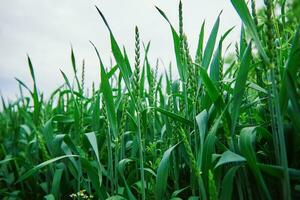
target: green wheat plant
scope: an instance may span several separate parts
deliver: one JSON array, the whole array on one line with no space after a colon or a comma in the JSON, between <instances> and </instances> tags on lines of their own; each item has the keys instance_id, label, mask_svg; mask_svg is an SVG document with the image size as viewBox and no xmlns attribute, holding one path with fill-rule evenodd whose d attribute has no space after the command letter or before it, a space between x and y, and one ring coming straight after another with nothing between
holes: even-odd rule
<instances>
[{"instance_id":1,"label":"green wheat plant","mask_svg":"<svg viewBox=\"0 0 300 200\"><path fill-rule=\"evenodd\" d=\"M133 31L135 40L134 59L128 56L126 48L121 48L100 8L96 7L95 12L99 13L99 20L107 29L110 41L113 60L111 65L102 62L101 52L94 43L90 42L99 63L99 85L93 83L92 89L88 92L85 61L79 66L73 47L71 49L70 64L74 73L68 76L61 70L64 83L50 94L49 98L45 99L37 84L32 60L28 57L29 71L33 81L32 87L16 78L20 90L18 98L13 101L7 101L3 95L0 115L0 198L5 200L20 199L84 199L137 200L154 199L158 200L233 199L300 199L300 40L299 1L283 1L264 0L262 8L258 8L257 1L231 0L232 5L241 20L240 37L232 52L224 45L235 26L220 34L219 28L222 23L222 14L217 15L209 35L204 21L199 28L199 37L195 54L190 47L190 42L186 36L184 28L184 3L179 1L177 27L162 9L156 9L170 30L167 34L172 37L173 43L169 50L175 53L176 62L163 72L161 62L151 63L148 54L151 50L151 43L143 43L143 32L136 27Z\"/></svg>"}]
</instances>

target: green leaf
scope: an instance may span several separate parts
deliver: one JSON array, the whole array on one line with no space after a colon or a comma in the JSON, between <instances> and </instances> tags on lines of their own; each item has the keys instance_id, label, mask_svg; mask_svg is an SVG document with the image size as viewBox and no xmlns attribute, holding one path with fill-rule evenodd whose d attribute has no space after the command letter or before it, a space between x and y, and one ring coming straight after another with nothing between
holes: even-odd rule
<instances>
[{"instance_id":1,"label":"green leaf","mask_svg":"<svg viewBox=\"0 0 300 200\"><path fill-rule=\"evenodd\" d=\"M75 57L73 47L71 47L71 58L72 66L75 77L76 83L79 90L81 90L81 85L78 79L77 74L77 70Z\"/></svg>"},{"instance_id":2,"label":"green leaf","mask_svg":"<svg viewBox=\"0 0 300 200\"><path fill-rule=\"evenodd\" d=\"M33 96L33 94L30 88L23 82L17 78L14 79L22 86Z\"/></svg>"},{"instance_id":3,"label":"green leaf","mask_svg":"<svg viewBox=\"0 0 300 200\"><path fill-rule=\"evenodd\" d=\"M96 132L88 132L90 133L85 133L86 136L89 142L90 143L95 154L98 162L100 162L99 151L98 147L97 140L95 133Z\"/></svg>"},{"instance_id":4,"label":"green leaf","mask_svg":"<svg viewBox=\"0 0 300 200\"><path fill-rule=\"evenodd\" d=\"M225 175L222 181L221 187L220 200L231 200L232 198L233 187L234 183L233 182L236 172L239 168L241 166L235 166L231 168L230 168Z\"/></svg>"},{"instance_id":5,"label":"green leaf","mask_svg":"<svg viewBox=\"0 0 300 200\"><path fill-rule=\"evenodd\" d=\"M169 172L170 162L170 157L172 152L175 148L178 145L175 145L171 147L166 151L164 153L162 159L160 162L157 172L156 183L156 191L155 189L156 196L156 200L160 200L165 198L165 195L167 187L167 181Z\"/></svg>"},{"instance_id":6,"label":"green leaf","mask_svg":"<svg viewBox=\"0 0 300 200\"><path fill-rule=\"evenodd\" d=\"M52 125L52 122L53 118L49 119L43 126L42 131L44 137L46 141L47 146L51 153L52 155L53 151L53 148L52 143L54 139L54 133Z\"/></svg>"},{"instance_id":7,"label":"green leaf","mask_svg":"<svg viewBox=\"0 0 300 200\"><path fill-rule=\"evenodd\" d=\"M73 48L71 46L71 61L74 74L78 73L77 72L76 62Z\"/></svg>"},{"instance_id":8,"label":"green leaf","mask_svg":"<svg viewBox=\"0 0 300 200\"><path fill-rule=\"evenodd\" d=\"M100 89L103 95L104 100L105 104L105 107L107 111L108 121L109 121L109 125L112 129L114 137L116 137L118 128L117 127L117 119L115 105L113 96L112 89L109 82L109 79L106 72L99 53L95 45L91 42L90 42L93 46L95 50L99 60L100 64L100 74L101 80Z\"/></svg>"},{"instance_id":9,"label":"green leaf","mask_svg":"<svg viewBox=\"0 0 300 200\"><path fill-rule=\"evenodd\" d=\"M134 101L135 103L135 97L132 93L130 89L130 78L132 75L131 68L130 70L129 62L126 62L126 60L122 54L122 53L114 36L111 29L108 24L108 23L103 14L96 5L96 8L101 17L104 22L110 33L111 47L113 54L114 57L117 63L120 70L126 86L130 95ZM98 56L99 58L99 53Z\"/></svg>"},{"instance_id":10,"label":"green leaf","mask_svg":"<svg viewBox=\"0 0 300 200\"><path fill-rule=\"evenodd\" d=\"M95 100L93 105L92 122L93 131L99 131L101 126L100 123L100 95L98 92L95 97Z\"/></svg>"},{"instance_id":11,"label":"green leaf","mask_svg":"<svg viewBox=\"0 0 300 200\"><path fill-rule=\"evenodd\" d=\"M215 51L212 61L212 62L210 66L210 72L209 74L212 81L218 86L219 86L220 72L221 65L220 60L221 62L222 46L222 41L220 41L218 47Z\"/></svg>"},{"instance_id":12,"label":"green leaf","mask_svg":"<svg viewBox=\"0 0 300 200\"><path fill-rule=\"evenodd\" d=\"M53 194L49 194L43 197L45 198L43 199L48 200L55 200L55 198Z\"/></svg>"},{"instance_id":13,"label":"green leaf","mask_svg":"<svg viewBox=\"0 0 300 200\"><path fill-rule=\"evenodd\" d=\"M184 81L187 80L187 70L186 65L183 64L182 61L180 50L180 39L176 31L169 20L166 15L162 10L157 7L156 8L162 16L163 16L170 26L172 32L174 48L175 52L175 54L177 65L178 72L181 79L182 80Z\"/></svg>"},{"instance_id":14,"label":"green leaf","mask_svg":"<svg viewBox=\"0 0 300 200\"><path fill-rule=\"evenodd\" d=\"M254 141L255 143L256 127L246 127L241 130L240 137L240 148L241 152L246 159L248 164L256 179L256 180L260 186L265 199L271 199L271 197L270 193L266 184L259 168L257 165L257 161L255 153L253 146Z\"/></svg>"},{"instance_id":15,"label":"green leaf","mask_svg":"<svg viewBox=\"0 0 300 200\"><path fill-rule=\"evenodd\" d=\"M100 182L100 177L98 175L97 170L91 163L91 162L86 159L81 157L80 159L82 164L82 168L87 172L88 176L91 181L92 184L91 184L95 190L97 195L100 199L105 199L107 198L107 194L103 186Z\"/></svg>"},{"instance_id":16,"label":"green leaf","mask_svg":"<svg viewBox=\"0 0 300 200\"><path fill-rule=\"evenodd\" d=\"M202 65L205 70L207 70L212 56L216 40L219 28L220 18L220 13L214 25L210 35L204 51Z\"/></svg>"},{"instance_id":17,"label":"green leaf","mask_svg":"<svg viewBox=\"0 0 300 200\"><path fill-rule=\"evenodd\" d=\"M4 159L2 160L0 160L0 165L4 164L10 161L15 160L14 156L13 158L12 155L6 155Z\"/></svg>"},{"instance_id":18,"label":"green leaf","mask_svg":"<svg viewBox=\"0 0 300 200\"><path fill-rule=\"evenodd\" d=\"M250 82L249 87L250 88L265 94L268 94L267 90L252 82Z\"/></svg>"},{"instance_id":19,"label":"green leaf","mask_svg":"<svg viewBox=\"0 0 300 200\"><path fill-rule=\"evenodd\" d=\"M34 174L39 170L44 167L57 161L65 158L74 157L80 157L77 155L65 155L63 156L62 156L54 158L51 159L37 165L25 173L18 179L17 183L22 181L26 179L30 176Z\"/></svg>"},{"instance_id":20,"label":"green leaf","mask_svg":"<svg viewBox=\"0 0 300 200\"><path fill-rule=\"evenodd\" d=\"M156 108L152 108L150 109L154 109L163 114L174 119L175 120L184 124L186 124L192 126L194 125L193 122L177 114L164 109L163 108L155 107Z\"/></svg>"},{"instance_id":21,"label":"green leaf","mask_svg":"<svg viewBox=\"0 0 300 200\"><path fill-rule=\"evenodd\" d=\"M199 200L199 197L195 196L191 196L187 199L190 200Z\"/></svg>"},{"instance_id":22,"label":"green leaf","mask_svg":"<svg viewBox=\"0 0 300 200\"><path fill-rule=\"evenodd\" d=\"M39 101L38 91L37 88L35 76L33 66L31 60L29 56L27 56L28 60L28 63L31 75L33 82L33 92L31 93L33 100L34 108L33 115L33 119L36 125L40 124L39 123L39 121L41 105Z\"/></svg>"},{"instance_id":23,"label":"green leaf","mask_svg":"<svg viewBox=\"0 0 300 200\"><path fill-rule=\"evenodd\" d=\"M33 80L35 86L36 81L33 67L31 60L29 56L30 55L27 55L28 63L31 75L31 76Z\"/></svg>"},{"instance_id":24,"label":"green leaf","mask_svg":"<svg viewBox=\"0 0 300 200\"><path fill-rule=\"evenodd\" d=\"M203 145L206 134L207 125L208 121L208 112L205 110L204 110L196 116L196 121L198 126L200 138L201 148Z\"/></svg>"},{"instance_id":25,"label":"green leaf","mask_svg":"<svg viewBox=\"0 0 300 200\"><path fill-rule=\"evenodd\" d=\"M272 165L266 164L258 163L258 165L262 172L264 172L272 176L279 178L283 178L284 176L284 172L283 167L279 166ZM291 179L296 180L300 180L300 170L298 169L288 168L288 171Z\"/></svg>"},{"instance_id":26,"label":"green leaf","mask_svg":"<svg viewBox=\"0 0 300 200\"><path fill-rule=\"evenodd\" d=\"M218 90L212 81L209 77L205 69L201 67L198 65L199 67L200 75L205 86L207 92L209 96L213 102L217 101L217 100L220 96L220 94Z\"/></svg>"},{"instance_id":27,"label":"green leaf","mask_svg":"<svg viewBox=\"0 0 300 200\"><path fill-rule=\"evenodd\" d=\"M240 67L238 71L233 92L231 111L232 123L231 131L233 135L234 133L236 124L238 120L238 117L240 112L240 108L242 103L243 97L246 87L246 82L248 74L250 68L251 56L251 43L250 43L245 51L241 61Z\"/></svg>"},{"instance_id":28,"label":"green leaf","mask_svg":"<svg viewBox=\"0 0 300 200\"><path fill-rule=\"evenodd\" d=\"M116 65L112 68L111 69L107 74L108 78L109 80L114 74L117 70L118 69L118 65Z\"/></svg>"},{"instance_id":29,"label":"green leaf","mask_svg":"<svg viewBox=\"0 0 300 200\"><path fill-rule=\"evenodd\" d=\"M60 168L61 169L56 169L53 177L51 192L55 197L57 199L59 199L60 185L61 180L63 172L64 169Z\"/></svg>"},{"instance_id":30,"label":"green leaf","mask_svg":"<svg viewBox=\"0 0 300 200\"><path fill-rule=\"evenodd\" d=\"M213 154L215 150L216 134L215 132L216 131L208 133L208 134L205 140L203 149L201 166L200 166L202 173L204 183L206 187L205 187L208 193L208 172L211 167L212 163L212 154Z\"/></svg>"},{"instance_id":31,"label":"green leaf","mask_svg":"<svg viewBox=\"0 0 300 200\"><path fill-rule=\"evenodd\" d=\"M196 116L196 122L198 127L200 138L200 146L199 151L196 158L198 163L198 166L201 166L201 162L203 151L204 144L206 135L208 120L208 112L205 110L204 110Z\"/></svg>"},{"instance_id":32,"label":"green leaf","mask_svg":"<svg viewBox=\"0 0 300 200\"><path fill-rule=\"evenodd\" d=\"M254 22L251 16L247 6L244 0L231 0L231 2L235 9L239 15L244 24L255 43L257 48L259 52L266 64L270 64L269 58L268 57L259 39L258 33Z\"/></svg>"},{"instance_id":33,"label":"green leaf","mask_svg":"<svg viewBox=\"0 0 300 200\"><path fill-rule=\"evenodd\" d=\"M216 168L222 165L234 162L245 162L246 160L245 158L231 151L228 150L223 153L222 153L221 157L218 162L215 166L215 168Z\"/></svg>"},{"instance_id":34,"label":"green leaf","mask_svg":"<svg viewBox=\"0 0 300 200\"><path fill-rule=\"evenodd\" d=\"M175 197L185 190L189 188L190 188L190 186L186 186L188 187L185 187L181 189L177 190L173 192L171 197L174 198Z\"/></svg>"},{"instance_id":35,"label":"green leaf","mask_svg":"<svg viewBox=\"0 0 300 200\"><path fill-rule=\"evenodd\" d=\"M199 187L204 187L206 190L206 194L201 194L205 196L209 196L209 181L208 176L210 168L211 170L212 164L212 155L213 155L215 151L216 133L218 129L221 122L221 120L223 116L226 112L228 107L228 104L227 104L221 114L215 120L212 127L211 128L205 139L205 141L203 147L203 152L198 153L197 161L197 165L198 165L202 172L201 176L203 177L203 185L205 186L201 186Z\"/></svg>"},{"instance_id":36,"label":"green leaf","mask_svg":"<svg viewBox=\"0 0 300 200\"><path fill-rule=\"evenodd\" d=\"M80 111L78 103L76 98L75 95L74 91L66 75L63 71L60 70L66 83L68 87L71 92L71 96L74 102L75 106L74 116L75 126L75 139L78 143L79 139L79 134L81 129L80 122Z\"/></svg>"},{"instance_id":37,"label":"green leaf","mask_svg":"<svg viewBox=\"0 0 300 200\"><path fill-rule=\"evenodd\" d=\"M107 200L127 200L125 198L119 195L115 195L113 196L112 196L106 199Z\"/></svg>"},{"instance_id":38,"label":"green leaf","mask_svg":"<svg viewBox=\"0 0 300 200\"><path fill-rule=\"evenodd\" d=\"M203 56L202 53L203 55L203 47L204 35L205 25L205 21L203 21L200 32L198 41L198 45L196 53L196 56L195 61L196 59L196 58L200 58L201 61Z\"/></svg>"},{"instance_id":39,"label":"green leaf","mask_svg":"<svg viewBox=\"0 0 300 200\"><path fill-rule=\"evenodd\" d=\"M284 114L286 110L288 102L288 98L291 97L289 98L297 97L297 93L294 93L295 89L292 83L297 79L296 75L299 70L300 62L300 24L295 35L289 55L287 63L286 61L286 66L284 72L282 83L279 96L280 96L280 103L282 114ZM290 89L294 89L291 92Z\"/></svg>"},{"instance_id":40,"label":"green leaf","mask_svg":"<svg viewBox=\"0 0 300 200\"><path fill-rule=\"evenodd\" d=\"M218 47L215 51L214 55L213 56L212 62L210 66L210 77L211 79L217 86L219 89L219 81L223 81L219 78L222 77L220 73L222 73L220 70L223 64L221 64L222 58L222 48L223 42L225 39L233 29L235 27L233 27L231 28L225 32L224 36L223 34L219 42Z\"/></svg>"},{"instance_id":41,"label":"green leaf","mask_svg":"<svg viewBox=\"0 0 300 200\"><path fill-rule=\"evenodd\" d=\"M133 160L126 158L120 161L119 162L117 166L118 171L120 174L125 184L126 191L127 195L128 196L130 200L136 200L136 199L131 191L129 185L128 187L128 183L125 177L124 173L126 165L127 164Z\"/></svg>"}]
</instances>

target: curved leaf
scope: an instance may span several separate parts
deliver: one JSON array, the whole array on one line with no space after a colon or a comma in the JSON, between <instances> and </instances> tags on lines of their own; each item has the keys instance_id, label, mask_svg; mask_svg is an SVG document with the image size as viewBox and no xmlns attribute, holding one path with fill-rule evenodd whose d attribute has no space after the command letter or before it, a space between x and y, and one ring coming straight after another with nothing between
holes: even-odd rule
<instances>
[{"instance_id":1,"label":"curved leaf","mask_svg":"<svg viewBox=\"0 0 300 200\"><path fill-rule=\"evenodd\" d=\"M161 160L157 171L156 184L156 189L155 191L156 195L156 199L159 200L164 199L167 186L167 180L169 172L170 162L169 162L172 151L174 150L177 145L175 145L171 147L166 151L164 152L162 160Z\"/></svg>"},{"instance_id":2,"label":"curved leaf","mask_svg":"<svg viewBox=\"0 0 300 200\"><path fill-rule=\"evenodd\" d=\"M271 199L271 197L270 193L259 168L257 165L257 162L255 152L253 146L253 144L255 140L256 131L256 127L246 127L241 130L240 137L240 149L242 154L243 154L247 161L247 163L252 171L258 183L260 184L261 188L263 194L265 199Z\"/></svg>"},{"instance_id":3,"label":"curved leaf","mask_svg":"<svg viewBox=\"0 0 300 200\"><path fill-rule=\"evenodd\" d=\"M236 172L240 166L237 166L230 168L224 177L222 181L221 191L220 196L220 200L231 200L232 198L233 182Z\"/></svg>"},{"instance_id":4,"label":"curved leaf","mask_svg":"<svg viewBox=\"0 0 300 200\"><path fill-rule=\"evenodd\" d=\"M224 152L218 162L215 167L216 168L220 166L228 163L237 162L245 162L246 160L245 158L231 151L228 150Z\"/></svg>"},{"instance_id":5,"label":"curved leaf","mask_svg":"<svg viewBox=\"0 0 300 200\"><path fill-rule=\"evenodd\" d=\"M34 174L39 170L44 167L59 160L70 157L80 157L77 155L66 155L62 156L54 158L51 159L37 165L25 173L18 179L17 183L22 181L29 177L30 176Z\"/></svg>"}]
</instances>

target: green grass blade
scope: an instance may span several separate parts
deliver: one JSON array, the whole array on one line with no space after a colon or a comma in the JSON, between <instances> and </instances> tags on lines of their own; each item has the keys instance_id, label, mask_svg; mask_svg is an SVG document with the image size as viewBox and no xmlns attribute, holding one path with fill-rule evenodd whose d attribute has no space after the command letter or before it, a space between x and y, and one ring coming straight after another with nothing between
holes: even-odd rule
<instances>
[{"instance_id":1,"label":"green grass blade","mask_svg":"<svg viewBox=\"0 0 300 200\"><path fill-rule=\"evenodd\" d=\"M271 199L271 195L263 177L259 168L256 163L257 163L255 152L253 148L253 144L255 141L255 135L256 127L246 127L241 130L240 137L240 148L241 152L246 159L249 166L252 171L254 176L255 176L256 180L260 185L260 187L265 199Z\"/></svg>"},{"instance_id":2,"label":"green grass blade","mask_svg":"<svg viewBox=\"0 0 300 200\"><path fill-rule=\"evenodd\" d=\"M79 158L81 159L82 167L87 173L89 178L90 178L91 184L92 186L95 190L95 192L100 199L107 199L107 193L104 189L102 184L99 182L100 178L98 176L97 170L91 163L91 162L84 158Z\"/></svg>"},{"instance_id":3,"label":"green grass blade","mask_svg":"<svg viewBox=\"0 0 300 200\"><path fill-rule=\"evenodd\" d=\"M52 194L50 194L43 197L45 198L43 199L48 200L55 200L55 196Z\"/></svg>"},{"instance_id":4,"label":"green grass blade","mask_svg":"<svg viewBox=\"0 0 300 200\"><path fill-rule=\"evenodd\" d=\"M54 158L51 159L37 165L25 173L20 177L19 178L17 182L18 183L26 179L37 172L39 170L42 168L55 162L62 159L72 157L80 157L77 155L63 155L65 156L61 156Z\"/></svg>"},{"instance_id":5,"label":"green grass blade","mask_svg":"<svg viewBox=\"0 0 300 200\"><path fill-rule=\"evenodd\" d=\"M242 103L243 98L246 87L246 82L248 74L250 68L251 56L251 43L250 43L245 51L244 55L243 55L236 79L234 88L233 93L231 110L232 122L231 132L234 134L235 128L238 118L240 112L240 108Z\"/></svg>"},{"instance_id":6,"label":"green grass blade","mask_svg":"<svg viewBox=\"0 0 300 200\"><path fill-rule=\"evenodd\" d=\"M220 196L220 200L231 200L232 198L233 189L234 181L233 183L235 175L240 166L236 166L231 168L230 168L225 175L222 181L221 191Z\"/></svg>"},{"instance_id":7,"label":"green grass blade","mask_svg":"<svg viewBox=\"0 0 300 200\"><path fill-rule=\"evenodd\" d=\"M95 133L96 132L88 132L90 133L85 133L86 136L90 144L91 145L94 152L96 156L98 162L100 162L100 159L98 146L97 139Z\"/></svg>"},{"instance_id":8,"label":"green grass blade","mask_svg":"<svg viewBox=\"0 0 300 200\"><path fill-rule=\"evenodd\" d=\"M155 189L156 196L156 200L158 200L165 199L166 195L165 197L167 186L167 180L169 172L170 164L170 157L172 152L175 148L178 145L175 145L171 147L166 151L164 153L162 159L160 162L157 172L156 183L156 191Z\"/></svg>"},{"instance_id":9,"label":"green grass blade","mask_svg":"<svg viewBox=\"0 0 300 200\"><path fill-rule=\"evenodd\" d=\"M182 59L180 51L180 40L179 36L169 20L166 15L162 10L157 7L156 8L162 16L163 16L170 26L172 32L174 48L175 52L175 54L177 65L178 72L180 76L181 80L185 81L187 78L187 70L186 66L182 63Z\"/></svg>"},{"instance_id":10,"label":"green grass blade","mask_svg":"<svg viewBox=\"0 0 300 200\"><path fill-rule=\"evenodd\" d=\"M246 160L245 158L231 151L228 150L223 153L222 152L221 158L220 158L215 166L216 169L218 167L225 164L231 163L235 162L233 163L239 162L237 163L245 162Z\"/></svg>"},{"instance_id":11,"label":"green grass blade","mask_svg":"<svg viewBox=\"0 0 300 200\"><path fill-rule=\"evenodd\" d=\"M75 57L73 47L71 47L71 61L74 74L77 86L79 90L81 90L81 86L78 79L77 74L76 60Z\"/></svg>"},{"instance_id":12,"label":"green grass blade","mask_svg":"<svg viewBox=\"0 0 300 200\"><path fill-rule=\"evenodd\" d=\"M219 28L220 20L220 15L219 15L214 25L210 35L204 51L203 57L202 66L205 70L207 70L209 66L213 52L216 40Z\"/></svg>"},{"instance_id":13,"label":"green grass blade","mask_svg":"<svg viewBox=\"0 0 300 200\"><path fill-rule=\"evenodd\" d=\"M30 58L28 55L27 59L28 57L28 63L31 75L33 82L33 90L32 95L34 106L34 116L33 116L36 127L37 125L38 127L39 123L40 118L39 118L41 106L39 100L38 92L36 82L36 80L32 63Z\"/></svg>"},{"instance_id":14,"label":"green grass blade","mask_svg":"<svg viewBox=\"0 0 300 200\"><path fill-rule=\"evenodd\" d=\"M193 122L177 114L164 109L163 108L156 107L151 109L154 109L159 112L169 117L170 117L175 120L184 124L192 126L195 124Z\"/></svg>"},{"instance_id":15,"label":"green grass blade","mask_svg":"<svg viewBox=\"0 0 300 200\"><path fill-rule=\"evenodd\" d=\"M198 65L199 67L200 75L205 86L207 92L212 101L215 102L220 98L220 93L217 88L209 77L206 70Z\"/></svg>"},{"instance_id":16,"label":"green grass blade","mask_svg":"<svg viewBox=\"0 0 300 200\"><path fill-rule=\"evenodd\" d=\"M23 82L19 79L17 78L14 79L22 86L33 96L33 93L29 87Z\"/></svg>"},{"instance_id":17,"label":"green grass blade","mask_svg":"<svg viewBox=\"0 0 300 200\"><path fill-rule=\"evenodd\" d=\"M259 39L258 33L256 27L248 9L248 8L244 0L231 0L231 2L235 9L239 15L244 24L255 43L258 50L263 59L266 64L270 64L270 61Z\"/></svg>"},{"instance_id":18,"label":"green grass blade","mask_svg":"<svg viewBox=\"0 0 300 200\"><path fill-rule=\"evenodd\" d=\"M57 199L59 199L60 193L59 194L60 190L60 184L62 176L64 169L63 169L59 168L61 169L56 169L54 175L52 183L52 187L51 192L55 197Z\"/></svg>"},{"instance_id":19,"label":"green grass blade","mask_svg":"<svg viewBox=\"0 0 300 200\"><path fill-rule=\"evenodd\" d=\"M208 119L208 112L205 110L204 110L196 116L196 121L198 126L200 138L200 148L203 148L203 145L206 134Z\"/></svg>"},{"instance_id":20,"label":"green grass blade","mask_svg":"<svg viewBox=\"0 0 300 200\"><path fill-rule=\"evenodd\" d=\"M103 95L104 100L106 109L107 109L107 115L109 120L109 124L111 127L113 131L114 136L116 137L118 128L117 127L117 118L116 113L113 96L111 86L110 86L108 78L103 65L101 62L101 91Z\"/></svg>"},{"instance_id":21,"label":"green grass blade","mask_svg":"<svg viewBox=\"0 0 300 200\"><path fill-rule=\"evenodd\" d=\"M288 93L290 87L288 85L290 81L290 83L294 82L291 80L297 80L296 76L297 72L298 69L299 71L300 61L300 25L299 25L293 41L291 50L290 51L288 61L287 61L285 69L281 87L279 96L280 98L280 102L281 110L282 114L284 114L287 107L289 96L295 94L293 93Z\"/></svg>"},{"instance_id":22,"label":"green grass blade","mask_svg":"<svg viewBox=\"0 0 300 200\"><path fill-rule=\"evenodd\" d=\"M2 160L0 160L0 165L4 164L13 160L15 160L15 158L10 155L6 155L4 159Z\"/></svg>"},{"instance_id":23,"label":"green grass blade","mask_svg":"<svg viewBox=\"0 0 300 200\"><path fill-rule=\"evenodd\" d=\"M198 59L202 60L203 54L202 56L203 52L203 44L204 38L205 24L205 20L202 24L199 36L197 49L196 52L195 61L198 57Z\"/></svg>"},{"instance_id":24,"label":"green grass blade","mask_svg":"<svg viewBox=\"0 0 300 200\"><path fill-rule=\"evenodd\" d=\"M134 95L131 94L130 85L130 78L132 74L130 73L131 71L130 66L128 66L129 61L128 63L127 63L124 58L117 42L113 34L111 29L108 24L103 14L99 9L100 8L96 7L97 10L105 24L108 29L110 33L111 44L111 48L115 59L118 65L121 72L126 86L133 99L135 99Z\"/></svg>"},{"instance_id":25,"label":"green grass blade","mask_svg":"<svg viewBox=\"0 0 300 200\"><path fill-rule=\"evenodd\" d=\"M133 194L128 185L128 183L126 179L124 174L126 165L127 164L130 162L134 161L132 160L127 158L125 159L124 159L120 161L119 162L117 166L117 168L125 184L127 196L128 196L129 200L136 200L136 199Z\"/></svg>"},{"instance_id":26,"label":"green grass blade","mask_svg":"<svg viewBox=\"0 0 300 200\"><path fill-rule=\"evenodd\" d=\"M218 47L215 51L214 55L213 56L212 62L210 66L210 72L209 74L212 81L218 86L219 86L220 76L221 60L222 48L222 41L220 41L218 45Z\"/></svg>"},{"instance_id":27,"label":"green grass blade","mask_svg":"<svg viewBox=\"0 0 300 200\"><path fill-rule=\"evenodd\" d=\"M265 173L278 178L283 178L284 176L284 172L283 167L279 166L272 165L266 164L258 163L258 165L262 172L266 172ZM291 179L296 180L300 180L300 170L298 169L289 168L288 171Z\"/></svg>"},{"instance_id":28,"label":"green grass blade","mask_svg":"<svg viewBox=\"0 0 300 200\"><path fill-rule=\"evenodd\" d=\"M103 95L104 101L106 106L108 119L109 120L109 124L112 129L114 137L118 136L117 135L117 119L115 105L113 96L112 89L110 85L108 76L106 72L99 53L95 45L91 42L90 42L93 46L95 50L99 60L100 66L100 76L101 78L100 89Z\"/></svg>"}]
</instances>

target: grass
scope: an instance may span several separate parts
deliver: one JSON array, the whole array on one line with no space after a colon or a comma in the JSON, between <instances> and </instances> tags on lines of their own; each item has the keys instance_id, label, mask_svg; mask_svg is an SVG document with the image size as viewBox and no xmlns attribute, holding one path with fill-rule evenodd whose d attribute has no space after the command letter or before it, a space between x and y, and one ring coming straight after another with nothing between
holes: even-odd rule
<instances>
[{"instance_id":1,"label":"grass","mask_svg":"<svg viewBox=\"0 0 300 200\"><path fill-rule=\"evenodd\" d=\"M257 10L255 0L248 4L243 0L230 0L233 6L243 22L240 39L234 52L223 55L224 49L223 42L233 29L230 29L223 34L219 33L221 14L217 17L206 44L204 44L205 22L200 28L199 40L195 56L191 55L189 44L184 32L183 3L179 2L179 32L161 9L157 9L169 26L176 58L176 67L170 67L165 74L158 74L158 65L152 66L148 59L148 53L151 49L149 44L141 46L139 29L135 28L135 57L133 66L125 50L120 48L107 21L98 7L96 9L110 34L111 48L115 61L113 66L108 67L102 61L96 46L91 42L99 61L99 72L100 85L94 85L90 93L85 86L85 67L83 61L80 75L73 48L71 52L71 63L74 73L72 79L61 72L66 84L54 90L49 99L44 99L36 81L32 62L28 55L29 72L33 80L33 86L29 86L17 78L20 88L20 96L17 100L6 102L2 96L2 109L0 115L0 199L134 199L277 199L299 199L300 195L300 100L300 28L297 1L292 2L265 0L263 8ZM179 74L178 79L174 79L174 74ZM146 57L140 57L142 50Z\"/></svg>"}]
</instances>

